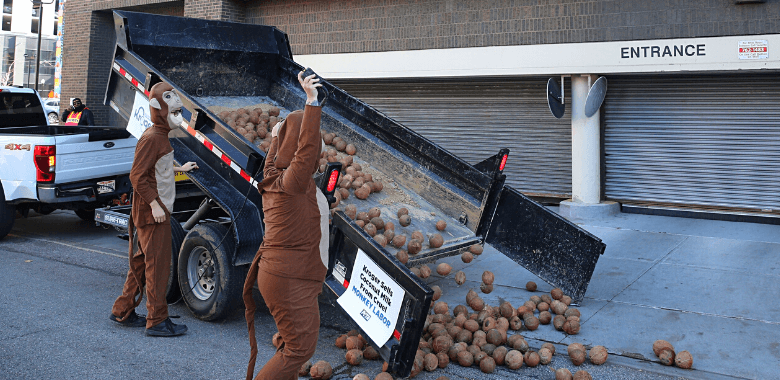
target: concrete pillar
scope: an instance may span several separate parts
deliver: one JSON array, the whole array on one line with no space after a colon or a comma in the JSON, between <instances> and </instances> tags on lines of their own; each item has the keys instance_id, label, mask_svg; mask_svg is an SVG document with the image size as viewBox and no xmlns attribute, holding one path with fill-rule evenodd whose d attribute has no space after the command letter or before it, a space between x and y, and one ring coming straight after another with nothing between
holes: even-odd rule
<instances>
[{"instance_id":1,"label":"concrete pillar","mask_svg":"<svg viewBox=\"0 0 780 380\"><path fill-rule=\"evenodd\" d=\"M595 204L600 203L600 117L598 112L589 118L585 116L584 108L589 89L589 82L595 81L595 76L589 80L589 75L572 75L571 82L572 154L572 186L573 200L578 203Z\"/></svg>"},{"instance_id":2,"label":"concrete pillar","mask_svg":"<svg viewBox=\"0 0 780 380\"><path fill-rule=\"evenodd\" d=\"M561 202L559 209L561 215L570 219L585 219L607 217L619 213L619 204L612 202L601 202L600 133L600 113L596 112L592 117L586 117L584 109L590 86L598 77L588 75L571 75L571 97L572 143L572 199Z\"/></svg>"}]
</instances>

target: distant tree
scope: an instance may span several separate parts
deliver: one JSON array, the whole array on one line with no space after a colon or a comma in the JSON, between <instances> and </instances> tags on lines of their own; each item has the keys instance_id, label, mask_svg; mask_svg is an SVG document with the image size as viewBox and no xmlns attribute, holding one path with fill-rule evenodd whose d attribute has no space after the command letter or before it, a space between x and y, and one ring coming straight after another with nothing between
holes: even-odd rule
<instances>
[{"instance_id":1,"label":"distant tree","mask_svg":"<svg viewBox=\"0 0 780 380\"><path fill-rule=\"evenodd\" d=\"M8 71L0 76L0 86L11 86L13 81L14 72L16 61L12 61L10 65L9 66Z\"/></svg>"}]
</instances>

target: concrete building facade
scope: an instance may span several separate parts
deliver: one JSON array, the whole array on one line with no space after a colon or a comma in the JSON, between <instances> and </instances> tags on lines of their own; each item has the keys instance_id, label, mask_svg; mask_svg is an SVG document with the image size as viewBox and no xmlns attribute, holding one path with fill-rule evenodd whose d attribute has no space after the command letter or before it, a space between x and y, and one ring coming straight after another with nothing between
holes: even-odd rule
<instances>
[{"instance_id":1,"label":"concrete building facade","mask_svg":"<svg viewBox=\"0 0 780 380\"><path fill-rule=\"evenodd\" d=\"M780 119L778 81L780 41L780 2L772 0L624 1L549 1L503 0L459 2L450 0L362 1L107 0L93 1L69 0L65 13L63 97L84 97L100 123L121 123L102 102L113 49L111 9L126 9L161 14L271 25L288 34L295 59L385 113L473 163L507 147L511 149L507 182L527 194L550 200L570 199L585 204L619 201L625 209L700 212L723 216L748 215L771 219L780 216L780 187L773 178L780 169ZM589 87L599 76L608 78L606 98L595 119L583 120L576 105L586 101ZM566 114L560 120L551 115L547 103L547 82L551 77L562 84ZM585 134L578 125L591 126Z\"/></svg>"},{"instance_id":2,"label":"concrete building facade","mask_svg":"<svg viewBox=\"0 0 780 380\"><path fill-rule=\"evenodd\" d=\"M41 26L41 60L39 78L39 90L44 93L52 89L54 85L55 53L55 46L57 35L57 14L59 2L57 0L44 3L42 9L36 8L31 0L3 0L2 11L2 19L0 27L0 85L34 87L39 24L42 16L43 22Z\"/></svg>"}]
</instances>

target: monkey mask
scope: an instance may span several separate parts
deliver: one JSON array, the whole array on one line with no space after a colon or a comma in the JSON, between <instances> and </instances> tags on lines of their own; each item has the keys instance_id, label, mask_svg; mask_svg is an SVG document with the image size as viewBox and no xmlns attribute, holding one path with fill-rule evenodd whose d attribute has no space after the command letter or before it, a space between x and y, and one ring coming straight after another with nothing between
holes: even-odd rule
<instances>
[{"instance_id":1,"label":"monkey mask","mask_svg":"<svg viewBox=\"0 0 780 380\"><path fill-rule=\"evenodd\" d=\"M151 119L154 125L167 128L171 130L180 127L183 121L182 112L183 103L171 85L167 83L161 82L151 87L150 94L150 111Z\"/></svg>"}]
</instances>

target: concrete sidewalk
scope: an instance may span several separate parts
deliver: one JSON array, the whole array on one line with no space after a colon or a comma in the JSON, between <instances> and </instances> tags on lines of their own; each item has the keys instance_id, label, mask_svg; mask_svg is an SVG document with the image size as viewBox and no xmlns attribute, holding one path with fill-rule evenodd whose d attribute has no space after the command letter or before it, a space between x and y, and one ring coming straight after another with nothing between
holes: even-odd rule
<instances>
[{"instance_id":1,"label":"concrete sidewalk","mask_svg":"<svg viewBox=\"0 0 780 380\"><path fill-rule=\"evenodd\" d=\"M549 325L534 331L522 331L524 337L537 340L537 348L544 342L567 344L574 342L606 346L610 354L609 362L672 376L696 379L740 378L757 379L780 379L780 226L642 215L622 213L610 218L572 221L602 239L608 247L599 260L584 300L579 308L582 314L582 326L579 335L568 336ZM467 291L472 288L478 290L482 271L489 269L495 273L495 290L490 294L480 294L489 304L497 306L505 300L518 307L532 295L551 291L551 286L490 247L470 264L463 264L457 256L443 260L466 273L468 282L458 287L451 276L428 281L443 288L443 299L451 305L464 304ZM660 365L652 350L652 344L657 338L672 342L676 351L688 350L693 356L693 370L686 370ZM538 292L526 292L525 285L529 280L538 283Z\"/></svg>"}]
</instances>

